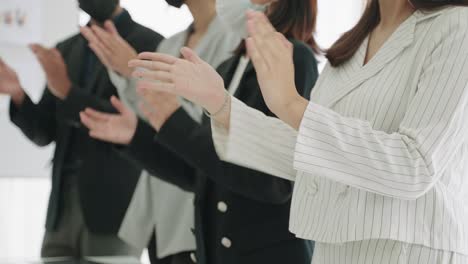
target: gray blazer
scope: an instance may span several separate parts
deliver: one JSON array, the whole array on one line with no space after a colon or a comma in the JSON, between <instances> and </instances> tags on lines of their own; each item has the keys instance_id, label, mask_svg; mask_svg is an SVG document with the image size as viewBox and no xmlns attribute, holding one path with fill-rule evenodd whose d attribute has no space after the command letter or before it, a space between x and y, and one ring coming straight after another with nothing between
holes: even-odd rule
<instances>
[{"instance_id":1,"label":"gray blazer","mask_svg":"<svg viewBox=\"0 0 468 264\"><path fill-rule=\"evenodd\" d=\"M195 238L191 231L194 225L193 194L183 191L175 186L150 175L145 170L141 175L134 195L121 227L119 235L123 240L141 249L146 247L154 230L156 230L157 257L161 258L186 251L195 250ZM198 44L195 50L200 57L214 67L218 66L232 55L233 50L237 47L241 40L229 31L222 23L219 18L215 17L205 35ZM111 71L110 76L113 83L116 87L123 102L137 112L140 117L144 118L138 108L140 99L135 90L136 79L126 79ZM185 44L191 29L187 29L161 42L156 52L179 56L180 50ZM183 108L195 120L201 122L202 110L189 102L180 99Z\"/></svg>"}]
</instances>

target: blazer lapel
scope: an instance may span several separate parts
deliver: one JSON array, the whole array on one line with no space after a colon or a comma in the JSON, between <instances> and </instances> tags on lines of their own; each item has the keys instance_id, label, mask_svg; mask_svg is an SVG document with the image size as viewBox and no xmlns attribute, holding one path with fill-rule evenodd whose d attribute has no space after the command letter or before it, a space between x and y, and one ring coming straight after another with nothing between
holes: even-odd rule
<instances>
[{"instance_id":1,"label":"blazer lapel","mask_svg":"<svg viewBox=\"0 0 468 264\"><path fill-rule=\"evenodd\" d=\"M365 65L363 65L367 50L367 38L366 40L350 62L342 67L349 68L345 70L341 70L341 75L350 74L347 72L351 72L351 76L342 76L343 80L340 85L331 96L331 98L326 100L326 106L331 108L344 97L358 87L365 81L379 73L382 69L399 55L409 46L413 43L414 39L415 28L417 23L417 16L413 14L402 24L400 26L380 49L376 55Z\"/></svg>"}]
</instances>

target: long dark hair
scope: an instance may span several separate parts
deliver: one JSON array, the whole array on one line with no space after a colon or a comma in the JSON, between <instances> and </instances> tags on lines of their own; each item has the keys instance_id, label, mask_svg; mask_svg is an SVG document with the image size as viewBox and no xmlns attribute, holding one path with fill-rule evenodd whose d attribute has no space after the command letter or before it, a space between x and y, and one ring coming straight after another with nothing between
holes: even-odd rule
<instances>
[{"instance_id":1,"label":"long dark hair","mask_svg":"<svg viewBox=\"0 0 468 264\"><path fill-rule=\"evenodd\" d=\"M376 28L380 21L380 9L379 0L370 0L363 15L360 20L354 28L342 35L342 36L327 52L326 56L332 66L337 67L349 60L354 55L368 35ZM417 9L421 9L429 11L451 5L455 5L468 6L468 0L410 0L411 4Z\"/></svg>"},{"instance_id":2,"label":"long dark hair","mask_svg":"<svg viewBox=\"0 0 468 264\"><path fill-rule=\"evenodd\" d=\"M305 43L318 55L321 51L316 41L314 34L316 30L317 14L318 7L317 6L317 0L280 0L272 3L269 7L267 15L270 21L277 31L283 34L287 37L296 39ZM245 53L245 44L243 41L235 53Z\"/></svg>"}]
</instances>

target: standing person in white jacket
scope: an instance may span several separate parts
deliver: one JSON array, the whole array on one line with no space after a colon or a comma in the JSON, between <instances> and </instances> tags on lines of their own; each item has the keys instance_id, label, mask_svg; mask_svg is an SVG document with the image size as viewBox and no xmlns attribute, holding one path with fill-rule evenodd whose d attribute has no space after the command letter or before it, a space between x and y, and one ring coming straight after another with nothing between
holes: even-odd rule
<instances>
[{"instance_id":1,"label":"standing person in white jacket","mask_svg":"<svg viewBox=\"0 0 468 264\"><path fill-rule=\"evenodd\" d=\"M468 8L453 5L468 6L467 0L372 0L359 23L339 40L327 53L329 62L313 90L310 101L300 97L295 90L291 45L271 25L262 13L249 12L247 49L256 69L263 95L269 107L279 118L267 117L225 93L223 84L215 72L189 49L183 51L185 60L160 54L155 57L153 70L166 77L162 83L150 83L145 79L145 89L175 93L203 106L212 116L214 133L218 154L225 160L295 181L289 229L299 237L317 241L312 263L378 263L445 264L468 263L468 151Z\"/></svg>"},{"instance_id":2,"label":"standing person in white jacket","mask_svg":"<svg viewBox=\"0 0 468 264\"><path fill-rule=\"evenodd\" d=\"M187 263L187 258L191 262L195 261L194 256L191 252L195 249L195 239L192 231L194 223L193 193L186 192L175 186L150 175L145 170L141 176L132 200L120 230L119 235L123 240L139 248L145 248L153 235L156 248L149 248L151 263ZM168 4L179 8L185 3L193 15L194 21L187 29L161 42L156 52L179 56L181 47L190 46L206 61L215 68L232 55L235 48L239 45L241 38L228 30L216 15L216 0L200 0L172 1L168 0ZM144 116L140 113L139 106L142 102L136 92L136 80L129 76L127 61L119 60L119 53L112 53L112 46L125 46L120 37L111 32L99 31L85 31L84 34L90 42L96 53L107 66L113 83L117 88L121 100L135 111L144 120ZM202 109L181 98L180 102L186 111L195 121L200 122L203 114Z\"/></svg>"}]
</instances>

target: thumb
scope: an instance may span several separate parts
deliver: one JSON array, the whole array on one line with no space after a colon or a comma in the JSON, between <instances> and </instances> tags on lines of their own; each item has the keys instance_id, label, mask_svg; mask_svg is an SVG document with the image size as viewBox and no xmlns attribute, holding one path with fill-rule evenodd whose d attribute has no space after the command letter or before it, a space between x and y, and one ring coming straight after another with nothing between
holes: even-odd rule
<instances>
[{"instance_id":1,"label":"thumb","mask_svg":"<svg viewBox=\"0 0 468 264\"><path fill-rule=\"evenodd\" d=\"M186 47L185 47L181 49L181 53L184 58L189 61L197 64L205 62L191 49Z\"/></svg>"},{"instance_id":2,"label":"thumb","mask_svg":"<svg viewBox=\"0 0 468 264\"><path fill-rule=\"evenodd\" d=\"M105 30L109 32L110 34L115 35L120 35L117 30L113 22L109 20L107 20L104 24L104 26Z\"/></svg>"},{"instance_id":3,"label":"thumb","mask_svg":"<svg viewBox=\"0 0 468 264\"><path fill-rule=\"evenodd\" d=\"M127 108L116 96L112 96L110 100L111 100L112 107L113 105L119 113L123 114L128 113L128 109Z\"/></svg>"}]
</instances>

